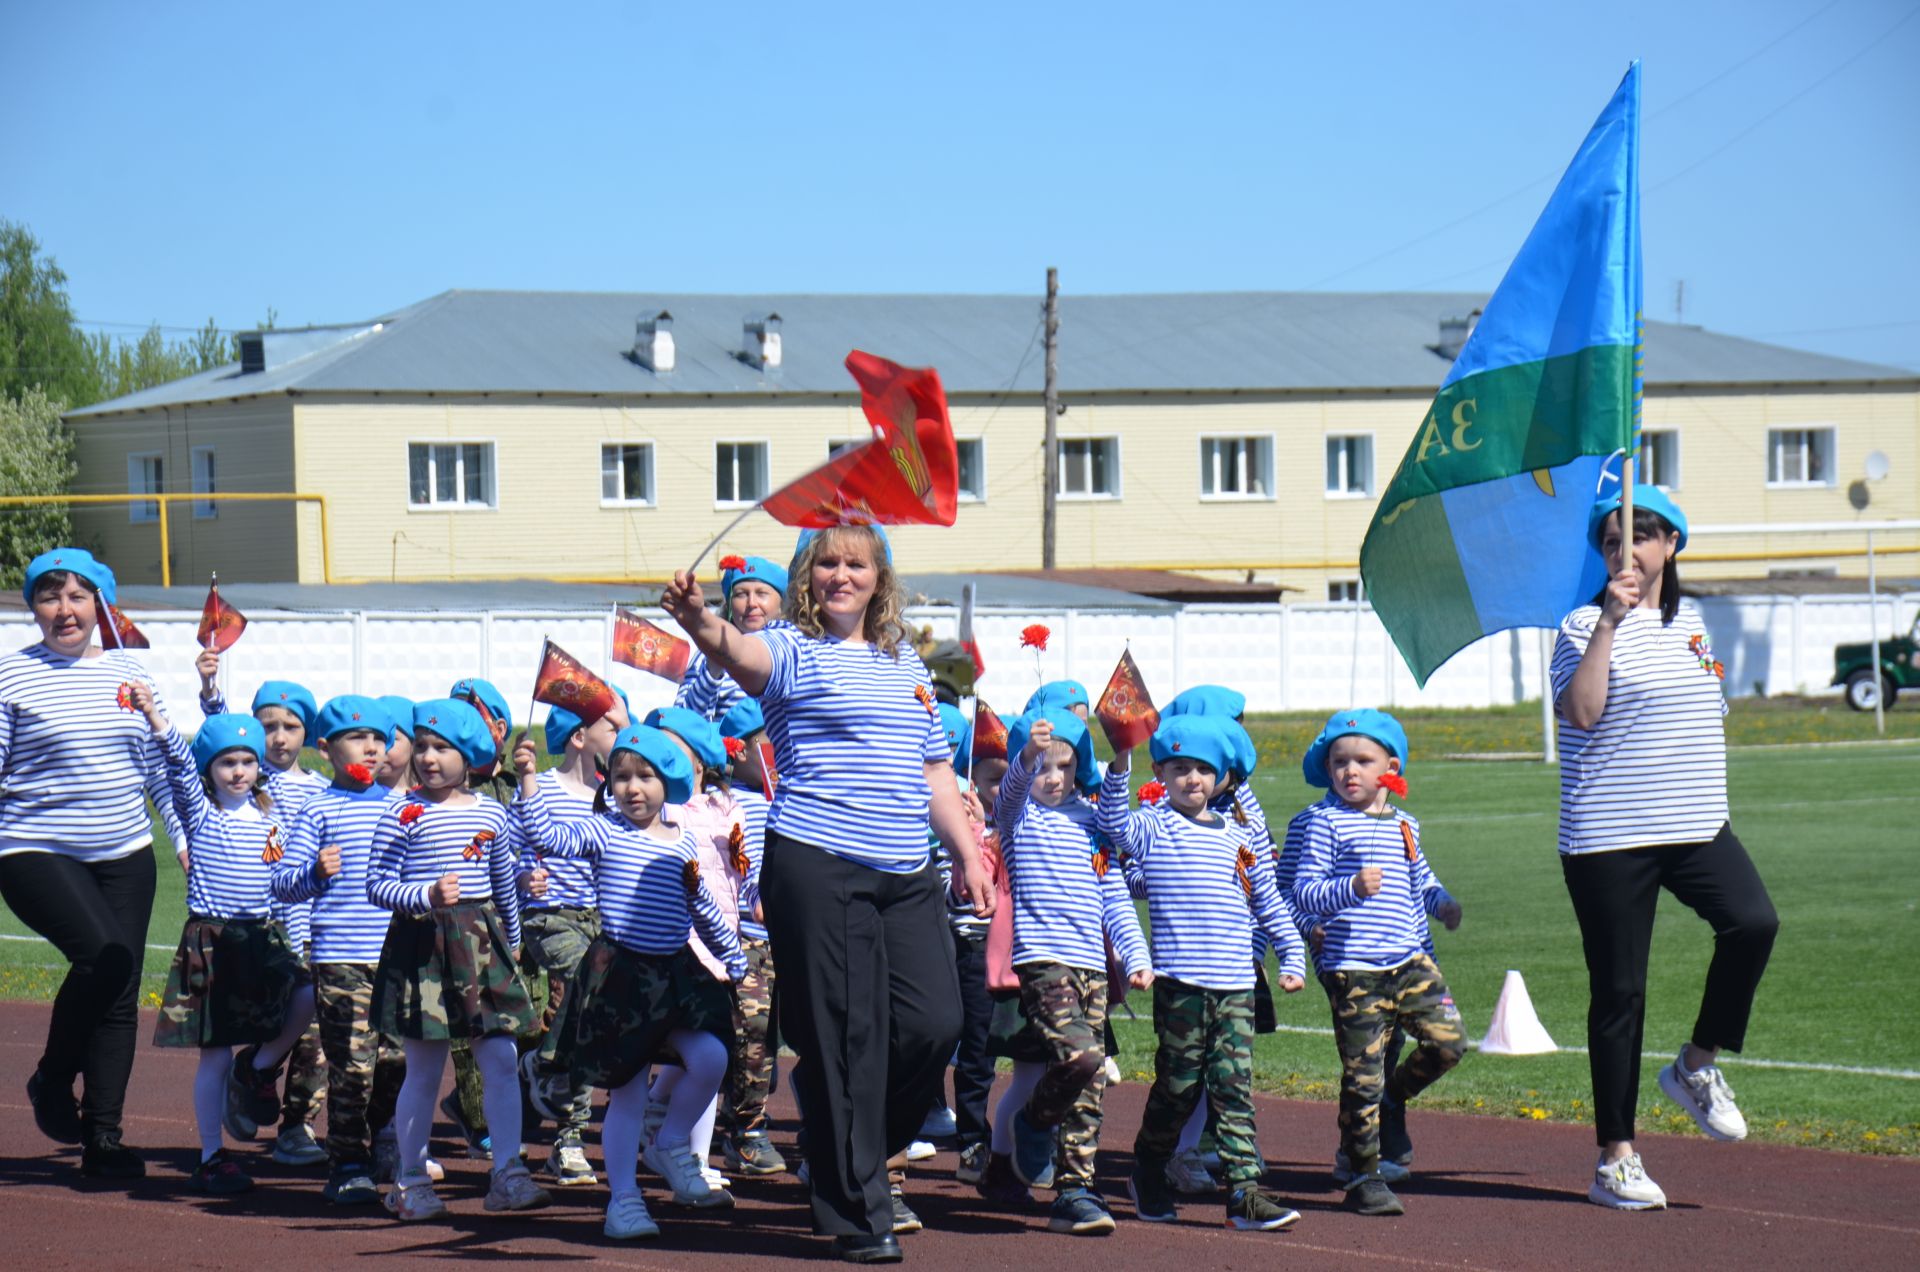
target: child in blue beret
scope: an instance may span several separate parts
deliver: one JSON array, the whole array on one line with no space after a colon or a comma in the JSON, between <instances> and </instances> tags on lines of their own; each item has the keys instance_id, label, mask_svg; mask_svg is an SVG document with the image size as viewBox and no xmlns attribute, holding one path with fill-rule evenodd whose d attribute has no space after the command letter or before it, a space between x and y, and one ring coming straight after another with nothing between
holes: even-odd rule
<instances>
[{"instance_id":1,"label":"child in blue beret","mask_svg":"<svg viewBox=\"0 0 1920 1272\"><path fill-rule=\"evenodd\" d=\"M1071 712L1084 722L1090 718L1092 703L1088 690L1082 683L1071 678L1042 684L1027 701L1022 715L1034 716L1056 708Z\"/></svg>"},{"instance_id":2,"label":"child in blue beret","mask_svg":"<svg viewBox=\"0 0 1920 1272\"><path fill-rule=\"evenodd\" d=\"M789 570L766 557L732 554L721 557L721 614L743 633L757 632L784 621L782 614L789 585ZM715 667L697 650L691 657L673 703L717 722L747 696L731 676Z\"/></svg>"},{"instance_id":3,"label":"child in blue beret","mask_svg":"<svg viewBox=\"0 0 1920 1272\"><path fill-rule=\"evenodd\" d=\"M230 1195L251 1190L253 1178L224 1148L222 1129L236 1045L270 1057L274 1071L307 1027L312 1015L312 990L304 985L295 999L300 967L283 926L272 918L269 874L283 847L272 799L260 777L263 728L253 717L223 714L208 718L191 748L168 721L145 682L132 682L132 701L164 746L174 803L194 843L193 868L188 872L187 919L171 966L155 1033L156 1045L200 1048L193 1097L202 1154L188 1186L199 1194ZM252 1139L253 1123L233 1128L238 1138ZM278 1112L278 1098L269 1101L269 1116Z\"/></svg>"},{"instance_id":4,"label":"child in blue beret","mask_svg":"<svg viewBox=\"0 0 1920 1272\"><path fill-rule=\"evenodd\" d=\"M391 726L387 748L376 776L378 782L397 794L403 792L411 782L413 700L397 695L383 695L378 700L388 713Z\"/></svg>"},{"instance_id":5,"label":"child in blue beret","mask_svg":"<svg viewBox=\"0 0 1920 1272\"><path fill-rule=\"evenodd\" d=\"M1404 728L1389 714L1368 708L1334 713L1302 758L1303 777L1330 794L1298 816L1288 838L1300 843L1290 891L1297 911L1323 928L1315 963L1330 998L1342 1072L1339 1124L1347 1174L1345 1207L1364 1215L1401 1215L1403 1207L1383 1176L1382 1161L1410 1161L1412 1146L1405 1127L1405 1103L1456 1065L1466 1049L1460 1014L1431 953L1429 915L1455 929L1462 909L1438 881L1420 848L1418 823L1389 803L1389 795L1405 796L1409 750ZM1388 1034L1397 1027L1421 1044L1388 1074L1384 1059Z\"/></svg>"}]
</instances>

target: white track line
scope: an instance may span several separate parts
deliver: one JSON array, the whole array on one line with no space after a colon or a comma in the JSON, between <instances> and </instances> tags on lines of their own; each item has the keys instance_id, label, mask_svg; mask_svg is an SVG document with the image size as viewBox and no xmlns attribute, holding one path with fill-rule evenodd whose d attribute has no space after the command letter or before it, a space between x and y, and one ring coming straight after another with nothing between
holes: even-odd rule
<instances>
[{"instance_id":1,"label":"white track line","mask_svg":"<svg viewBox=\"0 0 1920 1272\"><path fill-rule=\"evenodd\" d=\"M0 940L9 941L47 944L40 936L5 933L0 933ZM145 949L171 952L177 949L177 944L164 945L148 943ZM49 943L48 948L53 948Z\"/></svg>"}]
</instances>

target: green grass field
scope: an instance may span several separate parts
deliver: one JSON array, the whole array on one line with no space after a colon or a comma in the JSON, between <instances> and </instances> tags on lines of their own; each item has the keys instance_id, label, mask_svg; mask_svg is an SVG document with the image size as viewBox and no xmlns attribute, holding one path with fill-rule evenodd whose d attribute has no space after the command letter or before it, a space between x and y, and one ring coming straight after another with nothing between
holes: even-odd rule
<instances>
[{"instance_id":1,"label":"green grass field","mask_svg":"<svg viewBox=\"0 0 1920 1272\"><path fill-rule=\"evenodd\" d=\"M1734 826L1758 862L1783 920L1781 932L1756 1008L1746 1055L1753 1060L1920 1072L1920 1017L1910 985L1920 965L1920 829L1920 746L1897 744L1736 750L1730 763ZM1474 1038L1483 1032L1507 968L1522 970L1543 1022L1562 1047L1584 1045L1585 973L1577 931L1556 858L1557 771L1541 763L1429 760L1436 753L1517 750L1513 735L1538 719L1522 710L1406 714L1414 753L1408 807L1423 823L1425 847L1436 870L1466 910L1458 933L1437 932L1438 955ZM1750 1065L1730 1056L1725 1068L1758 1139L1920 1156L1920 1079ZM1654 1075L1690 1030L1712 942L1709 929L1670 898L1663 898L1649 985L1646 1046L1641 1123L1646 1130L1686 1130L1692 1124L1660 1095ZM1512 1117L1584 1121L1589 1089L1585 1054L1565 1052L1533 1059L1470 1055L1421 1104ZM1338 1075L1325 995L1313 984L1278 1005L1284 1030L1258 1040L1255 1069L1261 1088L1297 1097L1333 1099ZM1302 716L1253 720L1264 766L1255 785L1277 833L1292 813L1318 795L1298 779L1298 754L1320 721ZM1854 713L1742 704L1728 721L1733 738L1774 742L1829 740L1843 729L1858 733ZM34 939L0 939L0 999L50 998L65 970L54 950ZM164 849L150 945L171 948L184 918L184 879ZM1153 1043L1144 996L1135 996L1136 1021L1119 1012L1120 1062L1129 1077L1150 1077ZM169 954L150 948L145 993L156 1003ZM0 937L27 934L11 914L0 910ZM1920 710L1891 713L1904 727ZM1335 1142L1329 1109L1328 1152Z\"/></svg>"}]
</instances>

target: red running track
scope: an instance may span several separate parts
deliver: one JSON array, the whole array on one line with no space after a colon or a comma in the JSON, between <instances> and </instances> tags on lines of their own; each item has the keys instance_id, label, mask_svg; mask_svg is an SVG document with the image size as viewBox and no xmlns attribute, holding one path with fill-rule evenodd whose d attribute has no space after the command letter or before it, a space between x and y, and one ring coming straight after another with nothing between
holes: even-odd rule
<instances>
[{"instance_id":1,"label":"red running track","mask_svg":"<svg viewBox=\"0 0 1920 1272\"><path fill-rule=\"evenodd\" d=\"M1365 1219L1342 1212L1327 1173L1336 1140L1332 1105L1260 1098L1258 1127L1270 1170L1266 1183L1304 1213L1287 1233L1239 1233L1223 1227L1223 1202L1186 1203L1176 1225L1133 1222L1123 1187L1146 1088L1130 1081L1111 1090L1100 1183L1122 1223L1110 1238L1080 1239L1047 1233L1043 1207L1016 1213L996 1209L954 1181L952 1152L915 1166L908 1197L928 1228L902 1240L912 1267L977 1270L1100 1263L1103 1272L1171 1268L1536 1268L1603 1265L1673 1269L1799 1267L1920 1268L1920 1162L1763 1145L1720 1145L1698 1137L1649 1136L1641 1143L1651 1171L1671 1198L1666 1212L1627 1214L1595 1208L1583 1195L1594 1151L1589 1130L1574 1126L1412 1112L1419 1173L1399 1190L1409 1211L1398 1219ZM50 1145L34 1128L22 1088L44 1040L44 1004L0 1004L0 1252L9 1268L338 1268L365 1256L431 1257L444 1267L535 1257L560 1267L598 1265L691 1272L822 1261L825 1243L811 1236L801 1188L791 1175L736 1184L740 1207L725 1213L681 1211L650 1185L647 1198L664 1236L651 1244L615 1243L600 1236L604 1188L557 1190L553 1209L508 1219L483 1213L484 1163L465 1161L443 1140L450 1221L404 1227L377 1209L340 1210L321 1201L322 1171L275 1166L262 1146L239 1150L261 1186L240 1199L205 1199L186 1192L185 1178L197 1159L190 1107L193 1055L143 1045L129 1098L128 1141L148 1154L151 1175L129 1191L81 1180L75 1150ZM793 1108L784 1096L776 1100L776 1140L790 1150Z\"/></svg>"}]
</instances>

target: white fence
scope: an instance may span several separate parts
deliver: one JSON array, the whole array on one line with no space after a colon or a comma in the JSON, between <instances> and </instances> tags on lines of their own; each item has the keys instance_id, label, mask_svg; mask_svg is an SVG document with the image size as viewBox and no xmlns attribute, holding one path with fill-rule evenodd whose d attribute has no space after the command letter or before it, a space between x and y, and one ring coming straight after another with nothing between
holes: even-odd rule
<instances>
[{"instance_id":1,"label":"white fence","mask_svg":"<svg viewBox=\"0 0 1920 1272\"><path fill-rule=\"evenodd\" d=\"M1006 714L1017 710L1042 679L1076 678L1098 696L1123 648L1130 647L1152 693L1162 701L1193 683L1225 683L1246 693L1252 711L1333 710L1348 705L1482 707L1539 699L1546 634L1533 630L1491 636L1455 656L1423 689L1418 688L1370 608L1346 603L1192 607L1172 611L987 609L976 614L976 633L988 666L979 691ZM481 675L501 687L519 722L529 698L543 638L550 638L624 688L642 711L671 701L671 684L611 662L611 612L268 612L252 612L245 638L226 656L223 674L235 707L244 711L254 686L268 678L292 679L309 686L320 700L345 692L433 697L461 676ZM1834 644L1870 639L1869 602L1865 596L1755 597L1699 600L1732 696L1827 691ZM131 612L153 645L142 654L167 700L196 726L195 612ZM1907 631L1920 605L1920 593L1880 596L1877 607L1882 638ZM28 617L16 615L0 624L0 648L16 648L38 637ZM958 617L952 609L924 609L910 616L942 637L954 635ZM1037 622L1052 632L1044 655L1020 647L1020 631Z\"/></svg>"}]
</instances>

